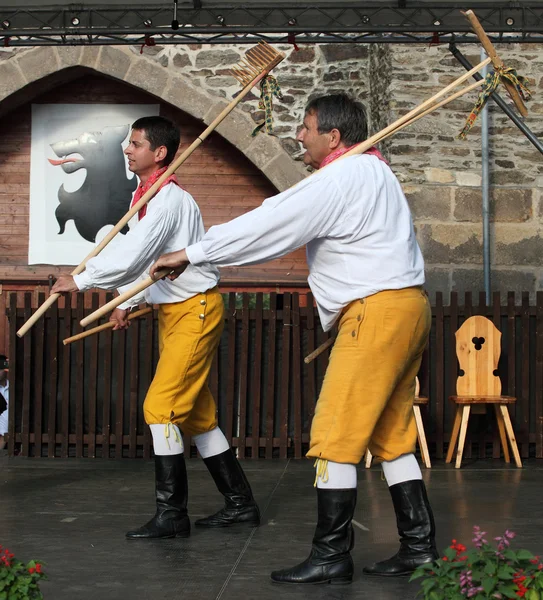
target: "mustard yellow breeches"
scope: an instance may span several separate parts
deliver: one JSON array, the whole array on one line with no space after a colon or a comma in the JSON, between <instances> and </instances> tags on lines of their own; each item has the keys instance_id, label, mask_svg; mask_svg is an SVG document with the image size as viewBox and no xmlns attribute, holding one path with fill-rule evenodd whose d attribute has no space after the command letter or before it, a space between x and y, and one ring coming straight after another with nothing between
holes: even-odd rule
<instances>
[{"instance_id":1,"label":"mustard yellow breeches","mask_svg":"<svg viewBox=\"0 0 543 600\"><path fill-rule=\"evenodd\" d=\"M415 380L430 330L431 312L426 294L419 287L396 290L387 290L351 303L343 312L339 324L339 332L333 348L312 424L308 457L353 464L359 463L368 447L376 459L390 461L404 454L413 452L416 444L416 428L412 411L415 389Z\"/></svg>"},{"instance_id":2,"label":"mustard yellow breeches","mask_svg":"<svg viewBox=\"0 0 543 600\"><path fill-rule=\"evenodd\" d=\"M217 287L182 302L159 305L159 346L160 356L155 375L147 393L143 406L145 421L149 424L175 423L185 434L192 435L206 432L217 427L216 405L208 386L207 381L213 358L219 343L224 323L224 305Z\"/></svg>"}]
</instances>

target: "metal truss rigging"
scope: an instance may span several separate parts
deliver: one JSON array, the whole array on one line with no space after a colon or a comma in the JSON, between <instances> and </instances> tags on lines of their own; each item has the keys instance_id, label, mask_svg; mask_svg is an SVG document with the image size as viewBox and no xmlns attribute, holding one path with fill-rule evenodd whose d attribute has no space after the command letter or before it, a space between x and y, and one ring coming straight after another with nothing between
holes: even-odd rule
<instances>
[{"instance_id":1,"label":"metal truss rigging","mask_svg":"<svg viewBox=\"0 0 543 600\"><path fill-rule=\"evenodd\" d=\"M314 2L271 3L269 7L258 1L240 4L223 2L181 2L173 13L173 2L139 5L104 5L24 6L0 7L0 44L7 46L86 45L183 44L189 43L210 44L251 44L260 39L273 43L436 43L453 42L457 44L477 42L461 12L465 5L455 2L414 2L410 1L370 2ZM522 43L543 43L543 2L527 2L476 2L469 3L493 42Z\"/></svg>"}]
</instances>

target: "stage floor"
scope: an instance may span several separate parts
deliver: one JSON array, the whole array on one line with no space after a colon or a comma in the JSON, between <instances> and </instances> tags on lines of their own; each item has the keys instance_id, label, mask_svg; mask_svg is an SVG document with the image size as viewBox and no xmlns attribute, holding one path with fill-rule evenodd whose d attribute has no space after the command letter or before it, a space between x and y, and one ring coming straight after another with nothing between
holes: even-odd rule
<instances>
[{"instance_id":1,"label":"stage floor","mask_svg":"<svg viewBox=\"0 0 543 600\"><path fill-rule=\"evenodd\" d=\"M333 599L412 600L420 587L405 580L364 577L362 566L394 554L398 545L394 516L389 494L379 468L359 469L358 502L355 515L356 545L353 551L356 573L351 586L282 586L270 583L270 570L291 566L307 557L316 520L316 495L312 487L314 474L310 461L244 461L244 466L263 514L262 527L194 531L187 540L126 541L124 532L147 521L153 515L153 462L138 460L115 461L6 458L0 458L0 544L9 547L21 560L43 559L50 580L42 584L45 600L202 600ZM522 471L499 462L478 460L458 470L438 462L424 476L436 518L438 547L443 550L454 538L470 546L472 525L480 525L492 539L508 528L518 533L514 545L543 554L543 511L541 501L543 461L527 461ZM189 460L189 513L192 520L218 510L222 500L201 460Z\"/></svg>"}]
</instances>

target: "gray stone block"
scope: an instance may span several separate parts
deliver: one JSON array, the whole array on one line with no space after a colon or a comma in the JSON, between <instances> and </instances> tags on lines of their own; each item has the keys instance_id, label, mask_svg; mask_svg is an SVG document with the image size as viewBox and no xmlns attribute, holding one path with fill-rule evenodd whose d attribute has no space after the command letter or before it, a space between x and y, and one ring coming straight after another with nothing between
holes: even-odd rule
<instances>
[{"instance_id":1,"label":"gray stone block","mask_svg":"<svg viewBox=\"0 0 543 600\"><path fill-rule=\"evenodd\" d=\"M312 47L300 47L298 51L292 50L288 56L287 61L291 64L308 63L312 62L315 58L315 49Z\"/></svg>"},{"instance_id":2,"label":"gray stone block","mask_svg":"<svg viewBox=\"0 0 543 600\"><path fill-rule=\"evenodd\" d=\"M164 69L145 59L141 59L136 61L132 61L130 68L124 78L130 84L143 89L157 96L161 96L168 82L168 77L167 73Z\"/></svg>"},{"instance_id":3,"label":"gray stone block","mask_svg":"<svg viewBox=\"0 0 543 600\"><path fill-rule=\"evenodd\" d=\"M418 237L425 259L428 263L441 264L482 264L482 227L469 224L420 224L418 228Z\"/></svg>"},{"instance_id":4,"label":"gray stone block","mask_svg":"<svg viewBox=\"0 0 543 600\"><path fill-rule=\"evenodd\" d=\"M533 215L532 190L528 189L515 189L500 188L491 190L491 216L494 221L499 222L523 222L531 219Z\"/></svg>"},{"instance_id":5,"label":"gray stone block","mask_svg":"<svg viewBox=\"0 0 543 600\"><path fill-rule=\"evenodd\" d=\"M118 79L123 79L128 71L132 62L135 60L133 55L131 56L123 51L113 47L108 46L104 46L101 51L97 68L99 70L103 73Z\"/></svg>"},{"instance_id":6,"label":"gray stone block","mask_svg":"<svg viewBox=\"0 0 543 600\"><path fill-rule=\"evenodd\" d=\"M279 155L285 153L278 139L261 133L257 137L253 138L253 142L248 147L245 153L248 158L260 169L265 173L268 164Z\"/></svg>"},{"instance_id":7,"label":"gray stone block","mask_svg":"<svg viewBox=\"0 0 543 600\"><path fill-rule=\"evenodd\" d=\"M369 51L367 46L362 44L326 44L319 47L325 59L328 63L354 59L358 60L363 59L367 59L369 55Z\"/></svg>"},{"instance_id":8,"label":"gray stone block","mask_svg":"<svg viewBox=\"0 0 543 600\"><path fill-rule=\"evenodd\" d=\"M415 220L424 220L428 219L445 221L450 219L452 191L453 187L443 186L404 186L404 192L411 208L413 216Z\"/></svg>"},{"instance_id":9,"label":"gray stone block","mask_svg":"<svg viewBox=\"0 0 543 600\"><path fill-rule=\"evenodd\" d=\"M85 46L81 55L80 64L84 66L92 68L96 68L97 63L101 48L96 46Z\"/></svg>"},{"instance_id":10,"label":"gray stone block","mask_svg":"<svg viewBox=\"0 0 543 600\"><path fill-rule=\"evenodd\" d=\"M26 83L21 73L17 67L14 61L2 61L0 64L0 100L4 99L25 85Z\"/></svg>"},{"instance_id":11,"label":"gray stone block","mask_svg":"<svg viewBox=\"0 0 543 600\"><path fill-rule=\"evenodd\" d=\"M454 219L458 221L471 222L481 222L482 216L482 191L478 188L456 188L454 196Z\"/></svg>"},{"instance_id":12,"label":"gray stone block","mask_svg":"<svg viewBox=\"0 0 543 600\"><path fill-rule=\"evenodd\" d=\"M58 55L61 68L62 67L66 67L75 66L80 64L83 51L83 47L73 46L62 46L56 48Z\"/></svg>"},{"instance_id":13,"label":"gray stone block","mask_svg":"<svg viewBox=\"0 0 543 600\"><path fill-rule=\"evenodd\" d=\"M199 68L210 68L227 65L234 65L242 58L241 54L229 48L222 50L203 50L199 52L196 57L195 66Z\"/></svg>"},{"instance_id":14,"label":"gray stone block","mask_svg":"<svg viewBox=\"0 0 543 600\"><path fill-rule=\"evenodd\" d=\"M220 135L226 139L244 153L254 140L251 135L255 125L251 118L237 108L232 111L221 123L216 130ZM215 105L211 111L206 116L206 122L211 122L229 103L223 102L219 105Z\"/></svg>"},{"instance_id":15,"label":"gray stone block","mask_svg":"<svg viewBox=\"0 0 543 600\"><path fill-rule=\"evenodd\" d=\"M190 58L187 54L181 53L180 53L174 56L173 62L174 66L181 69L182 68L187 66L192 65Z\"/></svg>"},{"instance_id":16,"label":"gray stone block","mask_svg":"<svg viewBox=\"0 0 543 600\"><path fill-rule=\"evenodd\" d=\"M167 88L162 94L162 99L177 107L198 119L203 120L206 115L213 106L217 103L217 99L211 99L208 95L188 84L187 80L181 76L170 76Z\"/></svg>"},{"instance_id":17,"label":"gray stone block","mask_svg":"<svg viewBox=\"0 0 543 600\"><path fill-rule=\"evenodd\" d=\"M272 162L268 164L263 172L276 188L280 192L286 190L305 178L307 172L302 166L300 162L293 161L285 152L277 156Z\"/></svg>"},{"instance_id":18,"label":"gray stone block","mask_svg":"<svg viewBox=\"0 0 543 600\"><path fill-rule=\"evenodd\" d=\"M533 227L511 226L495 226L495 242L494 261L496 265L513 266L541 266L543 261L543 239L541 230Z\"/></svg>"},{"instance_id":19,"label":"gray stone block","mask_svg":"<svg viewBox=\"0 0 543 600\"><path fill-rule=\"evenodd\" d=\"M52 47L39 47L31 50L20 55L16 59L23 74L27 81L30 82L41 79L45 76L55 72L59 69L59 58L56 50Z\"/></svg>"}]
</instances>

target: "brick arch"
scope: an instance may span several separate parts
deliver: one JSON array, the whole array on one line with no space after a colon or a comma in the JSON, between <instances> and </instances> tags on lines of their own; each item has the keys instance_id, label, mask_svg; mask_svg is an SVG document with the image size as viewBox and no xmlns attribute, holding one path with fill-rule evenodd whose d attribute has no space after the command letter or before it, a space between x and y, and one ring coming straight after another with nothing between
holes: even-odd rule
<instances>
[{"instance_id":1,"label":"brick arch","mask_svg":"<svg viewBox=\"0 0 543 600\"><path fill-rule=\"evenodd\" d=\"M181 149L187 148L202 131L202 121L163 99L128 83L124 78L108 76L79 58L77 64L56 69L41 78L26 78L26 84L12 91L0 104L0 112L9 110L9 115L3 119L2 135L3 155L0 164L0 213L4 214L0 226L0 239L4 240L0 262L0 280L46 281L48 275L66 271L66 267L47 265L27 265L30 205L29 203L30 188L29 184L31 135L31 103L68 103L159 104L160 113L178 123L182 132ZM180 172L182 185L198 200L206 227L225 222L258 206L263 200L276 192L273 182L221 133L214 131L186 162ZM273 282L274 287L300 285L306 281L307 269L303 248L293 253L258 267L233 267L222 269L222 286L245 286ZM250 129L247 136L253 142L259 139L250 138ZM10 67L17 66L10 58ZM55 58L55 54L48 54L49 59ZM3 65L0 61L0 76Z\"/></svg>"},{"instance_id":2,"label":"brick arch","mask_svg":"<svg viewBox=\"0 0 543 600\"><path fill-rule=\"evenodd\" d=\"M154 95L175 107L208 124L227 106L227 102L219 99L192 85L185 74L172 72L127 47L40 47L27 50L16 50L9 59L0 62L0 115L31 99L46 89L80 76L82 70L93 71L119 80ZM281 191L298 182L305 175L299 164L292 160L275 137L263 135L252 138L250 134L255 123L237 106L217 129L218 133L238 149Z\"/></svg>"}]
</instances>

